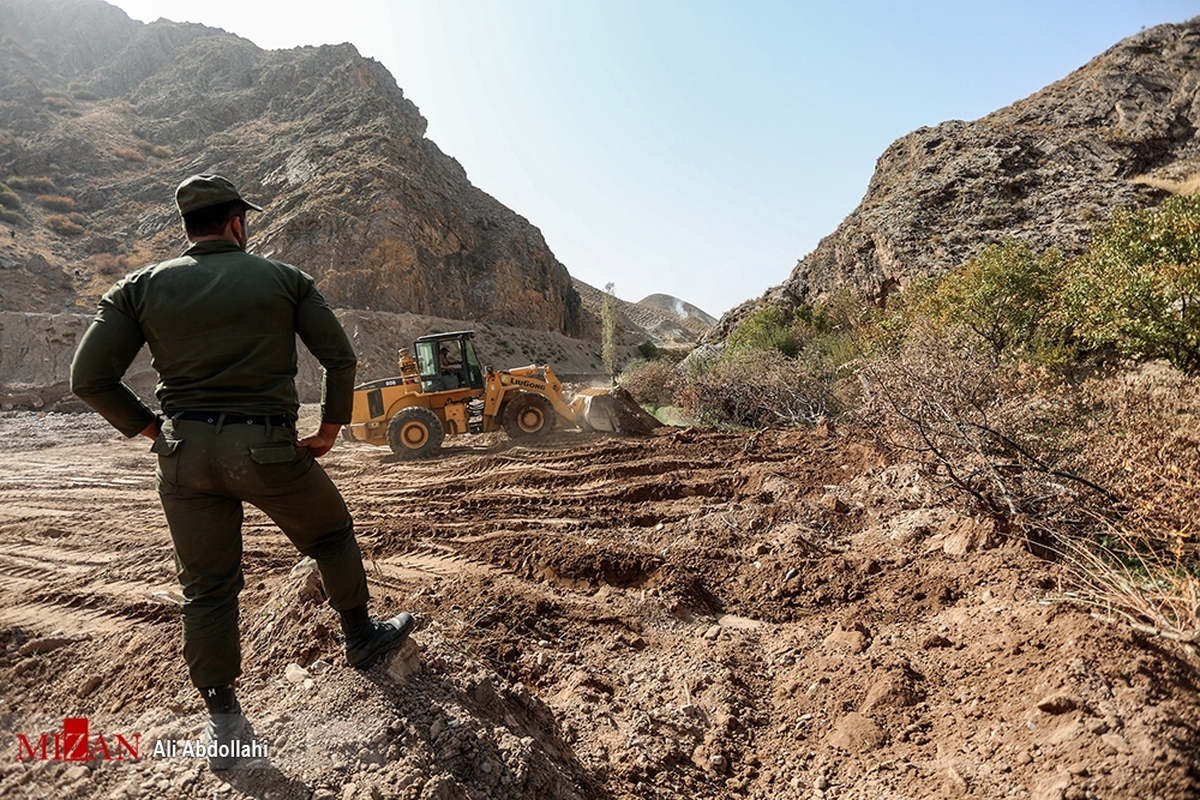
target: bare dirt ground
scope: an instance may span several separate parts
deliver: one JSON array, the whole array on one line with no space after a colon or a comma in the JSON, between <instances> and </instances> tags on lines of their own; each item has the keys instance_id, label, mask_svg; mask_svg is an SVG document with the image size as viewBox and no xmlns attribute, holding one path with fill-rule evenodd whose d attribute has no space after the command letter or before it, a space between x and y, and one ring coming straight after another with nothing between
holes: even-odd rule
<instances>
[{"instance_id":1,"label":"bare dirt ground","mask_svg":"<svg viewBox=\"0 0 1200 800\"><path fill-rule=\"evenodd\" d=\"M0 413L0 739L0 797L422 798L872 798L887 797L1180 798L1200 796L1200 707L1194 651L1098 619L1067 599L1059 569L936 497L932 478L911 464L896 464L852 433L790 430L744 434L680 428L637 439L568 432L517 444L500 435L462 439L428 462L400 463L385 450L343 442L323 461L353 507L378 611L412 610L420 620L411 645L365 674L344 666L335 614L316 597L312 579L287 541L255 510L247 515L242 616L245 669L239 696L270 753L241 769L213 775L197 759L163 749L198 737L204 718L179 656L178 589L146 444L119 438L95 415ZM66 717L88 717L92 735L138 737L140 760L61 761L24 759L19 739L62 730Z\"/></svg>"}]
</instances>

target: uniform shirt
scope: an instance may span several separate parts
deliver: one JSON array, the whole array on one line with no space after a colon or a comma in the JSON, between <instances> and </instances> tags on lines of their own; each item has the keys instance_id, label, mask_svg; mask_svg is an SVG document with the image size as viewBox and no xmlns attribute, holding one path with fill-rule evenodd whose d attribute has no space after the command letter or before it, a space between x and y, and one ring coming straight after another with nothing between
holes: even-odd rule
<instances>
[{"instance_id":1,"label":"uniform shirt","mask_svg":"<svg viewBox=\"0 0 1200 800\"><path fill-rule=\"evenodd\" d=\"M95 319L83 337L71 365L71 390L127 436L134 436L152 422L155 414L120 380L143 344L148 343L159 381L155 393L167 416L181 411L212 411L249 416L282 414L296 419L299 404L295 381L297 370L296 335L324 367L321 408L322 422L345 424L350 422L356 358L348 337L309 276L293 266L246 253L235 243L224 239L197 242L183 256L135 271L114 285L101 299Z\"/></svg>"}]
</instances>

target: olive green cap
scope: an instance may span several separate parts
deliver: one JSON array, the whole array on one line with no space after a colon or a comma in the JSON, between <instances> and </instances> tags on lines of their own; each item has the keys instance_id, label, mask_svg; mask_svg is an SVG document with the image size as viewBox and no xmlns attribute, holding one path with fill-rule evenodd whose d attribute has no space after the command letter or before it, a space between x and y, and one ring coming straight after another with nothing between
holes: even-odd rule
<instances>
[{"instance_id":1,"label":"olive green cap","mask_svg":"<svg viewBox=\"0 0 1200 800\"><path fill-rule=\"evenodd\" d=\"M175 196L180 215L184 215L196 210L232 201L240 201L246 208L262 212L262 207L245 200L231 181L219 175L200 174L189 177L178 186Z\"/></svg>"}]
</instances>

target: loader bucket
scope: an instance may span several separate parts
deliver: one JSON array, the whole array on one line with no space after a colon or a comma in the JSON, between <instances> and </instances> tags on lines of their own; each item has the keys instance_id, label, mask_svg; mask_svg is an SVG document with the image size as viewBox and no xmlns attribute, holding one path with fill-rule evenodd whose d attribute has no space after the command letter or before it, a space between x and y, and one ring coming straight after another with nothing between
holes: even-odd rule
<instances>
[{"instance_id":1,"label":"loader bucket","mask_svg":"<svg viewBox=\"0 0 1200 800\"><path fill-rule=\"evenodd\" d=\"M612 397L607 390L588 389L579 393L577 401L581 403L580 427L601 432L617 432L616 421L614 417Z\"/></svg>"},{"instance_id":2,"label":"loader bucket","mask_svg":"<svg viewBox=\"0 0 1200 800\"><path fill-rule=\"evenodd\" d=\"M594 431L634 435L647 435L662 425L657 419L641 408L627 391L619 386L611 389L588 389L580 391L576 396L575 403L580 403L582 407L579 417L580 426Z\"/></svg>"}]
</instances>

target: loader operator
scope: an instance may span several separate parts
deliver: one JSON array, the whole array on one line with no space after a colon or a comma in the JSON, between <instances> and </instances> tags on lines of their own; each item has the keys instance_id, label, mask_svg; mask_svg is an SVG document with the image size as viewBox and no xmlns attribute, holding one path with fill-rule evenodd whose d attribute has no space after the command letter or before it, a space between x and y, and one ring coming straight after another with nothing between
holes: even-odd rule
<instances>
[{"instance_id":1,"label":"loader operator","mask_svg":"<svg viewBox=\"0 0 1200 800\"><path fill-rule=\"evenodd\" d=\"M439 351L439 362L444 388L449 389L454 389L466 383L465 377L459 368L461 367L461 359L457 361L452 360L451 356L447 347L441 347Z\"/></svg>"},{"instance_id":2,"label":"loader operator","mask_svg":"<svg viewBox=\"0 0 1200 800\"><path fill-rule=\"evenodd\" d=\"M356 358L345 332L308 275L291 266L247 253L246 211L262 209L244 199L230 181L217 175L195 175L181 182L175 196L190 247L182 256L135 271L116 283L101 299L96 317L82 339L71 367L71 390L129 438L139 433L155 441L150 450L158 455L156 483L173 542L177 574L183 588L183 656L208 709L209 768L231 768L255 736L235 696L234 681L241 673L237 599L244 583L241 564L243 501L265 511L300 551L316 560L329 605L340 614L348 664L364 670L406 639L415 621L407 612L381 623L369 619L367 582L351 518L341 495L316 459L330 450L342 425L350 421ZM324 367L320 424L317 433L297 440L297 335ZM148 343L159 378L156 391L164 416L156 416L121 380L143 343Z\"/></svg>"}]
</instances>

